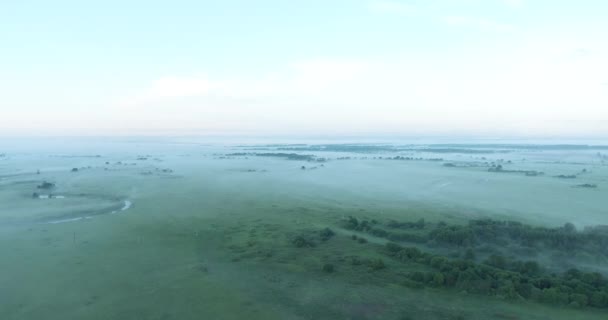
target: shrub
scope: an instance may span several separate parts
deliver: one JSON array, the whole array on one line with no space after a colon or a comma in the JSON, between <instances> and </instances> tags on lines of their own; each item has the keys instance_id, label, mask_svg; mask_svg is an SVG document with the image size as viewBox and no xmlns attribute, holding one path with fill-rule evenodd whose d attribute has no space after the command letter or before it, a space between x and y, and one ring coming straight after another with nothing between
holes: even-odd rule
<instances>
[{"instance_id":1,"label":"shrub","mask_svg":"<svg viewBox=\"0 0 608 320\"><path fill-rule=\"evenodd\" d=\"M42 184L38 185L37 188L40 189L51 189L55 187L55 185L56 184L52 183L46 181L43 181Z\"/></svg>"},{"instance_id":2,"label":"shrub","mask_svg":"<svg viewBox=\"0 0 608 320\"><path fill-rule=\"evenodd\" d=\"M433 278L433 282L435 286L443 286L443 285L445 281L445 277L442 273L438 272L434 274Z\"/></svg>"},{"instance_id":3,"label":"shrub","mask_svg":"<svg viewBox=\"0 0 608 320\"><path fill-rule=\"evenodd\" d=\"M351 230L355 230L358 228L359 224L359 223L358 219L351 216L346 220L344 227L347 229Z\"/></svg>"},{"instance_id":4,"label":"shrub","mask_svg":"<svg viewBox=\"0 0 608 320\"><path fill-rule=\"evenodd\" d=\"M334 271L334 265L332 264L326 263L328 264L324 264L322 270L327 273L333 273Z\"/></svg>"},{"instance_id":5,"label":"shrub","mask_svg":"<svg viewBox=\"0 0 608 320\"><path fill-rule=\"evenodd\" d=\"M378 259L373 259L369 261L369 265L372 270L375 271L387 268L384 262L381 258L376 258Z\"/></svg>"},{"instance_id":6,"label":"shrub","mask_svg":"<svg viewBox=\"0 0 608 320\"><path fill-rule=\"evenodd\" d=\"M335 232L329 228L324 228L318 233L320 233L320 237L322 241L326 241L333 237L335 234Z\"/></svg>"},{"instance_id":7,"label":"shrub","mask_svg":"<svg viewBox=\"0 0 608 320\"><path fill-rule=\"evenodd\" d=\"M404 261L411 259L417 259L421 257L422 256L422 252L416 248L414 247L407 247L405 248L404 248L398 252L395 255L399 260Z\"/></svg>"},{"instance_id":8,"label":"shrub","mask_svg":"<svg viewBox=\"0 0 608 320\"><path fill-rule=\"evenodd\" d=\"M371 234L377 237L385 238L386 237L390 234L385 230L378 228L372 228L370 231Z\"/></svg>"},{"instance_id":9,"label":"shrub","mask_svg":"<svg viewBox=\"0 0 608 320\"><path fill-rule=\"evenodd\" d=\"M385 246L387 250L391 253L395 253L403 249L403 247L398 244L391 242L387 242Z\"/></svg>"},{"instance_id":10,"label":"shrub","mask_svg":"<svg viewBox=\"0 0 608 320\"><path fill-rule=\"evenodd\" d=\"M569 297L571 304L575 304L575 306L580 307L584 307L588 305L588 299L586 295L575 293L576 294L571 294Z\"/></svg>"},{"instance_id":11,"label":"shrub","mask_svg":"<svg viewBox=\"0 0 608 320\"><path fill-rule=\"evenodd\" d=\"M299 235L301 236L296 236L292 241L292 242L295 246L299 248L308 247L315 247L316 244L311 240L305 237L305 236Z\"/></svg>"}]
</instances>

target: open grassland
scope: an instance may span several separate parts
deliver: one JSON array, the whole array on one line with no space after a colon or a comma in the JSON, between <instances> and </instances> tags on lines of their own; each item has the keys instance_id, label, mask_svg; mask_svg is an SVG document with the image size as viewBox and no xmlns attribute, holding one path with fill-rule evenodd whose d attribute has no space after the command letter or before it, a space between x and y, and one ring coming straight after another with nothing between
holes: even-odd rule
<instances>
[{"instance_id":1,"label":"open grassland","mask_svg":"<svg viewBox=\"0 0 608 320\"><path fill-rule=\"evenodd\" d=\"M470 220L489 218L522 222L534 227L561 228L569 221L579 233L587 226L608 224L605 208L607 170L596 153L584 150L574 156L553 151L522 150L505 153L461 153L398 151L375 150L364 155L351 149L296 151L329 159L323 162L254 155L226 155L244 152L239 148L188 147L103 153L99 157L51 156L47 154L9 154L0 161L0 248L3 268L0 277L0 307L4 319L263 319L604 319L606 310L587 305L547 301L440 285L440 279L415 283L411 275L442 271L420 261L403 261L387 248L387 243L396 243L451 260L465 259L467 248L474 248L473 264L483 265L493 254L538 261L541 268L561 274L567 263L551 255L531 255L511 238L508 245L476 243L461 245L442 242L437 230L440 221L449 226L467 226ZM603 272L607 266L596 251L576 267L585 272ZM487 170L501 158L505 170L540 171L542 176L530 176L517 172L494 172ZM424 228L405 228L390 222L415 223L424 218ZM37 188L44 180L57 184L50 192ZM420 160L386 160L397 155L424 158ZM75 216L88 218L64 223L48 223ZM363 220L388 234L358 226ZM33 192L64 197L33 199ZM575 188L574 184L595 184L598 188ZM349 226L350 217L357 218L357 227ZM554 176L578 174L573 180ZM126 200L133 205L121 212ZM425 160L437 157L438 153L443 161ZM254 152L280 152L274 149ZM459 166L443 166L449 162Z\"/></svg>"}]
</instances>

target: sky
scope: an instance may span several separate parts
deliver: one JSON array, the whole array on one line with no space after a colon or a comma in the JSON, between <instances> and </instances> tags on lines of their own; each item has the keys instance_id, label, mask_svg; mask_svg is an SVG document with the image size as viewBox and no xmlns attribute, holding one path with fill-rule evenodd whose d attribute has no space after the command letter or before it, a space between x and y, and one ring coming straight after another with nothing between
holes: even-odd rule
<instances>
[{"instance_id":1,"label":"sky","mask_svg":"<svg viewBox=\"0 0 608 320\"><path fill-rule=\"evenodd\" d=\"M455 136L498 137L608 137L608 1L512 0L334 0L280 1L276 0L68 1L0 1L0 135L334 135Z\"/></svg>"}]
</instances>

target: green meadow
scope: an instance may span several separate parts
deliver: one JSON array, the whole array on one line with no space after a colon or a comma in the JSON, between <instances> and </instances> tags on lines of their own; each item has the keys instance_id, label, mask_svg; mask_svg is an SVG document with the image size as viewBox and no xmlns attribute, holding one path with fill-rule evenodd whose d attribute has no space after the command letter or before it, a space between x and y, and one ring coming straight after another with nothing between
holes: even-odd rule
<instances>
[{"instance_id":1,"label":"green meadow","mask_svg":"<svg viewBox=\"0 0 608 320\"><path fill-rule=\"evenodd\" d=\"M410 145L210 145L159 141L123 142L91 144L84 150L75 146L35 148L7 147L0 151L0 312L2 319L506 319L605 319L608 305L602 306L608 272L608 257L603 243L608 223L608 150L602 147L495 145L422 146ZM450 284L447 269L430 260L441 258L445 265L467 260L471 269L486 270L485 282L466 284L456 276ZM467 226L484 219L522 224L517 238L510 229L496 227L492 236ZM516 270L517 261L537 263L538 271ZM524 275L531 287L529 295L516 286ZM421 251L414 258L399 255L407 247ZM577 270L581 275L564 279L567 270ZM505 279L514 283L514 289L507 293ZM534 232L534 236L521 236L522 230ZM600 276L592 284L586 275Z\"/></svg>"}]
</instances>

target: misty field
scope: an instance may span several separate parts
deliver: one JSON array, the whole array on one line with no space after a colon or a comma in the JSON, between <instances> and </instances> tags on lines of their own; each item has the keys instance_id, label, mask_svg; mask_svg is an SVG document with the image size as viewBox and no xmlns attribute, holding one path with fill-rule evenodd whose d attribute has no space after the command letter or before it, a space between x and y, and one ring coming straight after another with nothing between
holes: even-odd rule
<instances>
[{"instance_id":1,"label":"misty field","mask_svg":"<svg viewBox=\"0 0 608 320\"><path fill-rule=\"evenodd\" d=\"M520 144L287 144L206 145L194 142L143 140L52 142L38 145L6 144L0 150L0 314L6 319L605 319L608 303L605 279L608 275L608 254L601 244L608 235L608 150L607 146ZM485 270L501 281L485 286L448 280L450 265L465 260L468 268ZM517 287L524 274L530 281L529 296ZM534 282L548 279L559 285L540 287ZM568 281L579 281L581 286L567 292ZM510 267L528 262L532 271ZM490 224L496 234L480 236ZM505 290L504 279L514 282L512 291ZM591 285L586 279L594 275L602 276Z\"/></svg>"}]
</instances>

